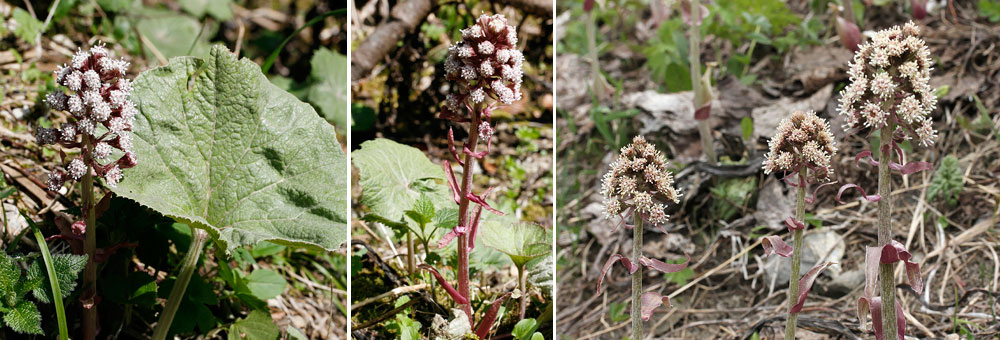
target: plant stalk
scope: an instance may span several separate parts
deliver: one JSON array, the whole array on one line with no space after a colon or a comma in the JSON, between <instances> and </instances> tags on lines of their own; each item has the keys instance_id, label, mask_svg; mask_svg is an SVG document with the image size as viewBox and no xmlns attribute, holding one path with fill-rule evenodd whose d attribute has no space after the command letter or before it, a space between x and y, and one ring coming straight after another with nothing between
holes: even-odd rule
<instances>
[{"instance_id":1,"label":"plant stalk","mask_svg":"<svg viewBox=\"0 0 1000 340\"><path fill-rule=\"evenodd\" d=\"M689 62L692 87L694 94L694 110L697 111L704 103L707 99L707 94L701 83L700 40L700 26L698 23L701 17L701 9L700 0L692 0L690 5L691 7L691 23L689 29ZM716 161L716 154L712 144L714 144L708 119L698 121L698 128L703 151L709 163L714 164Z\"/></svg>"},{"instance_id":2,"label":"plant stalk","mask_svg":"<svg viewBox=\"0 0 1000 340\"><path fill-rule=\"evenodd\" d=\"M83 210L86 226L84 244L84 250L87 260L83 275L83 286L87 289L83 292L83 296L93 299L93 303L88 309L84 303L83 310L83 339L88 340L96 339L98 324L98 318L96 298L97 292L97 281L95 256L96 250L96 220L92 169L88 168L81 181L81 190L83 205ZM85 164L90 164L88 149L92 138L84 133L83 142Z\"/></svg>"},{"instance_id":3,"label":"plant stalk","mask_svg":"<svg viewBox=\"0 0 1000 340\"><path fill-rule=\"evenodd\" d=\"M470 125L468 130L469 134L466 146L470 149L471 153L466 153L463 168L459 208L459 221L458 225L468 227L471 225L468 212L469 202L468 195L471 189L471 185L473 174L473 164L476 160L470 155L476 152L478 141L477 127L479 126L481 118L480 114L482 109L482 105L476 105L473 110ZM458 279L459 287L458 292L470 302L462 306L463 311L467 314L470 322L474 324L471 306L469 274L468 234L463 234L458 237Z\"/></svg>"},{"instance_id":4,"label":"plant stalk","mask_svg":"<svg viewBox=\"0 0 1000 340\"><path fill-rule=\"evenodd\" d=\"M191 227L192 231L192 237L189 249L182 261L181 267L163 311L160 316L154 331L152 340L163 340L167 337L171 324L184 296L186 289L195 270L197 263L207 239L207 233L202 229Z\"/></svg>"},{"instance_id":5,"label":"plant stalk","mask_svg":"<svg viewBox=\"0 0 1000 340\"><path fill-rule=\"evenodd\" d=\"M793 251L790 276L789 278L788 305L789 310L797 303L799 292L799 278L802 252L803 236L803 229L798 229L793 231ZM799 185L797 193L795 219L800 222L804 223L805 215L806 176L807 172L806 168L802 167L799 172ZM798 313L791 313L790 311L786 321L785 330L785 340L794 340L796 331Z\"/></svg>"},{"instance_id":6,"label":"plant stalk","mask_svg":"<svg viewBox=\"0 0 1000 340\"><path fill-rule=\"evenodd\" d=\"M518 267L518 275L520 295L520 300L519 317L518 321L522 320L525 318L527 303L526 278L524 265Z\"/></svg>"},{"instance_id":7,"label":"plant stalk","mask_svg":"<svg viewBox=\"0 0 1000 340\"><path fill-rule=\"evenodd\" d=\"M889 167L893 154L891 145L894 128L893 124L888 124L880 131L880 161L878 167L878 193L880 197L878 204L878 244L880 248L891 243L892 238L891 221L891 211L892 207L890 195L891 191L891 175ZM896 325L895 292L894 272L892 264L879 264L879 280L881 291L883 332L885 339L898 340Z\"/></svg>"},{"instance_id":8,"label":"plant stalk","mask_svg":"<svg viewBox=\"0 0 1000 340\"><path fill-rule=\"evenodd\" d=\"M45 239L39 228L33 226L32 228L46 267L47 273L52 291L52 295L53 303L55 307L59 330L59 340L68 340L68 329L61 290L50 253Z\"/></svg>"},{"instance_id":9,"label":"plant stalk","mask_svg":"<svg viewBox=\"0 0 1000 340\"><path fill-rule=\"evenodd\" d=\"M415 268L416 266L415 262L416 258L415 250L416 250L414 242L411 231L407 231L406 238L407 236L407 268L408 276L412 278L415 272Z\"/></svg>"},{"instance_id":10,"label":"plant stalk","mask_svg":"<svg viewBox=\"0 0 1000 340\"><path fill-rule=\"evenodd\" d=\"M643 327L641 315L642 275L643 271L641 266L637 265L642 254L643 221L640 214L634 212L633 245L633 256L632 261L633 265L639 266L637 270L632 275L632 302L631 309L632 331L632 340L643 340Z\"/></svg>"}]
</instances>

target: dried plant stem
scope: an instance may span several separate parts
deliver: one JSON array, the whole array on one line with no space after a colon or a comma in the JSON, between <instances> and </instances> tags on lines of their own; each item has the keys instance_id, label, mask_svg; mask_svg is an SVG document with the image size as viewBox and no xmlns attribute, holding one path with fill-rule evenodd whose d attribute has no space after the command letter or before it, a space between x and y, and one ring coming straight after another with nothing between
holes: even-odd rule
<instances>
[{"instance_id":1,"label":"dried plant stem","mask_svg":"<svg viewBox=\"0 0 1000 340\"><path fill-rule=\"evenodd\" d=\"M203 229L192 227L192 238L188 251L182 261L180 269L163 311L160 315L159 319L154 330L152 340L163 340L167 337L170 327L182 300L191 278L196 269L198 260L208 237L207 233Z\"/></svg>"},{"instance_id":2,"label":"dried plant stem","mask_svg":"<svg viewBox=\"0 0 1000 340\"><path fill-rule=\"evenodd\" d=\"M632 331L632 340L643 339L643 327L641 315L642 275L642 266L638 265L642 252L643 222L642 218L639 213L634 213L633 244L633 254L632 263L639 267L632 275L632 298L631 309Z\"/></svg>"},{"instance_id":3,"label":"dried plant stem","mask_svg":"<svg viewBox=\"0 0 1000 340\"><path fill-rule=\"evenodd\" d=\"M878 167L878 193L880 197L878 204L878 244L880 248L891 243L892 238L891 223L891 175L889 167L892 157L891 142L895 128L894 124L889 124L881 129L880 136L880 161ZM896 325L895 292L893 264L879 264L879 281L881 289L882 313L882 320L884 339L898 339Z\"/></svg>"},{"instance_id":4,"label":"dried plant stem","mask_svg":"<svg viewBox=\"0 0 1000 340\"><path fill-rule=\"evenodd\" d=\"M690 11L691 23L689 29L689 61L691 82L694 95L694 110L697 111L708 99L701 82L700 41L700 26L698 23L701 17L701 9L700 0L693 0L690 5L691 7ZM698 120L698 128L703 151L709 163L716 163L716 157L711 129L708 120Z\"/></svg>"},{"instance_id":5,"label":"dried plant stem","mask_svg":"<svg viewBox=\"0 0 1000 340\"><path fill-rule=\"evenodd\" d=\"M84 270L83 281L83 286L86 289L82 296L94 299L89 309L84 303L83 312L83 339L90 340L96 339L98 318L96 301L97 287L96 282L97 278L95 257L96 247L96 221L92 170L88 169L81 181L83 208L86 226L84 245L84 251L87 257L87 262ZM90 143L90 137L85 134L83 138L83 148L87 148ZM84 162L89 165L90 161L87 152L84 152Z\"/></svg>"},{"instance_id":6,"label":"dried plant stem","mask_svg":"<svg viewBox=\"0 0 1000 340\"><path fill-rule=\"evenodd\" d=\"M478 135L475 128L480 125L482 107L478 105L473 109L472 118L468 129L469 133L468 140L466 145L471 152L465 154L463 169L460 197L459 210L459 221L458 225L469 227L471 223L468 212L470 202L468 198L471 188L473 165L476 160L471 155L476 152L478 141ZM461 306L468 316L470 323L474 320L472 315L470 294L468 238L467 234L458 235L458 281L459 287L458 292L470 302Z\"/></svg>"},{"instance_id":7,"label":"dried plant stem","mask_svg":"<svg viewBox=\"0 0 1000 340\"><path fill-rule=\"evenodd\" d=\"M799 292L799 277L801 261L803 241L803 229L797 229L793 231L793 251L790 276L789 278L788 305L789 310L797 303ZM795 217L796 221L804 223L805 215L806 176L807 172L806 168L802 167L799 172L799 184L797 193ZM785 340L794 340L796 331L797 317L798 313L793 313L789 312L785 327Z\"/></svg>"}]
</instances>

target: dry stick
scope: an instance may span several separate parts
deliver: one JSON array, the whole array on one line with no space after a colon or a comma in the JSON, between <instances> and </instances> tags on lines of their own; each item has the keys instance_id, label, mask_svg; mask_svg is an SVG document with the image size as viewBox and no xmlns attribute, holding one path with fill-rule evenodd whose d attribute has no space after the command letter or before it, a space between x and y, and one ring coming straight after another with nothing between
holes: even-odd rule
<instances>
[{"instance_id":1,"label":"dry stick","mask_svg":"<svg viewBox=\"0 0 1000 340\"><path fill-rule=\"evenodd\" d=\"M880 249L892 242L891 225L891 175L889 167L892 157L892 150L891 146L894 128L893 124L886 124L880 131L880 152L881 158L878 167L878 193L880 197L878 204L878 245ZM895 289L895 282L893 264L879 264L879 279L881 288L882 312L882 321L884 338L893 340L898 339L896 326Z\"/></svg>"},{"instance_id":2,"label":"dry stick","mask_svg":"<svg viewBox=\"0 0 1000 340\"><path fill-rule=\"evenodd\" d=\"M373 297L368 298L350 306L352 310L356 310L362 307L382 299L390 296L394 297L413 292L425 289L430 286L425 283L414 285L394 288L389 291Z\"/></svg>"},{"instance_id":3,"label":"dry stick","mask_svg":"<svg viewBox=\"0 0 1000 340\"><path fill-rule=\"evenodd\" d=\"M91 170L88 165L87 171L82 180L81 185L83 204L83 211L85 215L86 223L86 227L84 245L84 251L87 256L87 262L84 271L84 275L83 286L87 288L83 296L91 299L91 305L88 309L85 302L83 308L83 337L87 340L92 340L96 338L97 332L97 312L96 297L97 291L96 282L97 278L96 273L96 219L94 205L94 199L93 176ZM90 137L85 134L83 138L83 147L86 148L90 143ZM90 159L85 159L85 164L90 164ZM89 158L87 152L84 152L84 157Z\"/></svg>"},{"instance_id":4,"label":"dry stick","mask_svg":"<svg viewBox=\"0 0 1000 340\"><path fill-rule=\"evenodd\" d=\"M631 310L632 334L632 339L642 339L641 299L642 291L642 266L639 265L639 261L642 251L643 221L640 213L634 213L633 244L633 255L632 264L638 267L634 273L632 273Z\"/></svg>"},{"instance_id":5,"label":"dry stick","mask_svg":"<svg viewBox=\"0 0 1000 340\"><path fill-rule=\"evenodd\" d=\"M788 302L789 314L786 320L785 331L785 340L795 340L796 326L798 314L791 312L792 307L797 303L799 292L799 277L802 252L802 240L803 228L793 230L793 251L790 276L789 279ZM807 169L803 166L799 172L799 183L797 195L795 217L796 223L800 222L804 223L805 217L805 205L806 179Z\"/></svg>"}]
</instances>

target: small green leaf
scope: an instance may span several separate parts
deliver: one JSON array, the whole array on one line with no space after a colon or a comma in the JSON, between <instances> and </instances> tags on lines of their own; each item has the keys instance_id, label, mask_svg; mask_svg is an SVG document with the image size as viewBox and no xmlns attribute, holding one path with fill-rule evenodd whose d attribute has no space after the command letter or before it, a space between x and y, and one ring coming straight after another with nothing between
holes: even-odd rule
<instances>
[{"instance_id":1,"label":"small green leaf","mask_svg":"<svg viewBox=\"0 0 1000 340\"><path fill-rule=\"evenodd\" d=\"M536 320L532 318L527 318L521 320L515 324L512 334L516 340L528 340L530 335L534 333L538 326L538 324Z\"/></svg>"},{"instance_id":2,"label":"small green leaf","mask_svg":"<svg viewBox=\"0 0 1000 340\"><path fill-rule=\"evenodd\" d=\"M17 305L4 314L4 322L13 330L18 333L27 334L44 334L40 326L41 320L41 315L36 306L27 300L21 300Z\"/></svg>"},{"instance_id":3,"label":"small green leaf","mask_svg":"<svg viewBox=\"0 0 1000 340\"><path fill-rule=\"evenodd\" d=\"M134 127L134 149L140 160L137 166L126 171L126 178L113 191L161 213L207 231L229 251L263 241L315 249L336 250L347 238L347 189L345 157L332 127L320 118L312 107L271 84L251 60L237 58L223 46L215 46L209 60L187 57L174 58L169 65L145 71L135 80L132 98L139 110Z\"/></svg>"},{"instance_id":4,"label":"small green leaf","mask_svg":"<svg viewBox=\"0 0 1000 340\"><path fill-rule=\"evenodd\" d=\"M34 17L27 11L19 7L15 7L12 15L13 19L16 23L16 27L14 30L14 34L23 41L29 44L34 45L40 31L43 27L43 23Z\"/></svg>"},{"instance_id":5,"label":"small green leaf","mask_svg":"<svg viewBox=\"0 0 1000 340\"><path fill-rule=\"evenodd\" d=\"M254 271L246 277L247 285L252 293L261 300L267 300L275 297L283 293L287 285L287 283L283 277L275 271L268 269L259 269Z\"/></svg>"},{"instance_id":6,"label":"small green leaf","mask_svg":"<svg viewBox=\"0 0 1000 340\"><path fill-rule=\"evenodd\" d=\"M13 259L4 254L5 255L0 256L0 294L8 305L16 304L18 297L15 291L21 276L21 271L17 266Z\"/></svg>"},{"instance_id":7,"label":"small green leaf","mask_svg":"<svg viewBox=\"0 0 1000 340\"><path fill-rule=\"evenodd\" d=\"M280 335L280 331L271 318L270 314L266 311L254 310L246 318L239 320L229 327L228 340L276 340Z\"/></svg>"},{"instance_id":8,"label":"small green leaf","mask_svg":"<svg viewBox=\"0 0 1000 340\"><path fill-rule=\"evenodd\" d=\"M287 339L290 340L308 340L308 339L302 331L297 328L292 326L288 326L286 330L287 334Z\"/></svg>"},{"instance_id":9,"label":"small green leaf","mask_svg":"<svg viewBox=\"0 0 1000 340\"><path fill-rule=\"evenodd\" d=\"M544 336L543 334L539 332L536 332L532 335L531 340L545 340Z\"/></svg>"},{"instance_id":10,"label":"small green leaf","mask_svg":"<svg viewBox=\"0 0 1000 340\"><path fill-rule=\"evenodd\" d=\"M752 138L754 130L753 121L751 117L748 116L741 119L741 126L742 138L745 140L749 140Z\"/></svg>"},{"instance_id":11,"label":"small green leaf","mask_svg":"<svg viewBox=\"0 0 1000 340\"><path fill-rule=\"evenodd\" d=\"M59 283L61 293L64 298L70 296L77 285L76 281L79 273L85 268L87 255L57 254L53 254L52 259L55 273ZM36 299L44 303L51 303L51 289L50 285L39 285L33 288L32 292ZM46 274L44 270L42 261L36 261L29 268L29 273L37 271L37 275L44 279Z\"/></svg>"}]
</instances>

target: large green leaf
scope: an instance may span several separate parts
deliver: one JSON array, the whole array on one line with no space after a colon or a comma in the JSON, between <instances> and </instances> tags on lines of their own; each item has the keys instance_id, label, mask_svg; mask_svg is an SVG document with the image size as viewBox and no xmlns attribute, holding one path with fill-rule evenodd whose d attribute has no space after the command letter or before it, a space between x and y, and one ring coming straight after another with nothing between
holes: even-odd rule
<instances>
[{"instance_id":1,"label":"large green leaf","mask_svg":"<svg viewBox=\"0 0 1000 340\"><path fill-rule=\"evenodd\" d=\"M274 271L269 269L257 269L245 278L247 282L247 286L254 295L261 300L267 300L275 297L283 293L287 285L287 283L281 275Z\"/></svg>"},{"instance_id":2,"label":"large green leaf","mask_svg":"<svg viewBox=\"0 0 1000 340\"><path fill-rule=\"evenodd\" d=\"M340 128L346 128L348 95L347 86L347 61L345 56L325 48L317 49L310 62L311 66L311 71L310 75L314 83L310 88L308 94L308 100L316 105L327 120L333 123Z\"/></svg>"},{"instance_id":3,"label":"large green leaf","mask_svg":"<svg viewBox=\"0 0 1000 340\"><path fill-rule=\"evenodd\" d=\"M229 250L267 240L282 244L334 250L346 240L347 202L346 161L332 126L322 120L311 106L278 89L265 78L256 64L246 59L239 60L224 47L215 46L208 61L186 56L175 58L168 65L144 72L136 79L132 96L140 112L134 124L134 145L140 164L125 172L126 177L114 191L121 196L132 199L163 214L206 230Z\"/></svg>"},{"instance_id":4,"label":"large green leaf","mask_svg":"<svg viewBox=\"0 0 1000 340\"><path fill-rule=\"evenodd\" d=\"M412 209L417 200L423 192L439 207L447 206L450 200L447 186L437 181L446 179L442 166L433 163L418 149L386 139L376 139L360 144L362 149L352 152L352 163L358 168L360 176L359 182L363 190L361 202L367 206L373 213L395 222L402 219L406 210Z\"/></svg>"},{"instance_id":5,"label":"large green leaf","mask_svg":"<svg viewBox=\"0 0 1000 340\"><path fill-rule=\"evenodd\" d=\"M551 252L551 239L544 228L535 224L513 221L509 219L485 219L481 222L478 242L480 241L487 246L508 255L517 267L521 267L529 261L547 254Z\"/></svg>"},{"instance_id":6,"label":"large green leaf","mask_svg":"<svg viewBox=\"0 0 1000 340\"><path fill-rule=\"evenodd\" d=\"M5 323L17 333L40 334L44 334L40 326L41 322L41 315L36 306L27 300L21 300L18 304L5 313L3 317Z\"/></svg>"}]
</instances>

